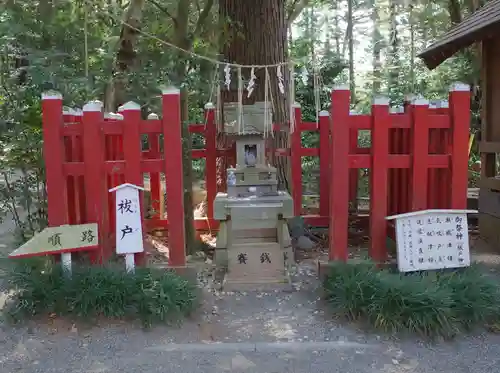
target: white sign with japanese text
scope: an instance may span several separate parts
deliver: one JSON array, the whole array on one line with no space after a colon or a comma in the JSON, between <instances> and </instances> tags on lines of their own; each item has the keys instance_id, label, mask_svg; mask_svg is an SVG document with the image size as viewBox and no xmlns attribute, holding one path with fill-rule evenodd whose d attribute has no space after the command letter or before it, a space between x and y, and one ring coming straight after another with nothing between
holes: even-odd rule
<instances>
[{"instance_id":1,"label":"white sign with japanese text","mask_svg":"<svg viewBox=\"0 0 500 373\"><path fill-rule=\"evenodd\" d=\"M116 192L115 212L116 216L116 254L127 254L140 253L144 251L141 212L139 197L139 190L143 190L143 188L130 184L123 184L110 190L110 192Z\"/></svg>"},{"instance_id":2,"label":"white sign with japanese text","mask_svg":"<svg viewBox=\"0 0 500 373\"><path fill-rule=\"evenodd\" d=\"M404 272L466 267L470 265L470 259L467 214L478 212L471 210L423 210L415 212L386 217L387 220L395 220L398 270Z\"/></svg>"}]
</instances>

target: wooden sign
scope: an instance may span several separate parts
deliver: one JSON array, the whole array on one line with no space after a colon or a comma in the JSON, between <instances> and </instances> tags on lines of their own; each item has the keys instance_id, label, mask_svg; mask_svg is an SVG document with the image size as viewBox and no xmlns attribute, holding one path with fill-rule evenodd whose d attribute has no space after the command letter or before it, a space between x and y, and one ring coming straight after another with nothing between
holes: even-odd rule
<instances>
[{"instance_id":1,"label":"wooden sign","mask_svg":"<svg viewBox=\"0 0 500 373\"><path fill-rule=\"evenodd\" d=\"M139 190L145 190L142 188L132 184L126 183L109 190L111 192L116 192L115 213L116 211L116 254L125 254L127 270L134 270L134 254L144 252L141 212L139 197Z\"/></svg>"},{"instance_id":2,"label":"wooden sign","mask_svg":"<svg viewBox=\"0 0 500 373\"><path fill-rule=\"evenodd\" d=\"M62 254L77 251L97 249L98 245L98 227L95 222L90 224L72 225L66 225L55 227L50 227L37 234L31 239L9 255L10 258L29 257L51 254Z\"/></svg>"},{"instance_id":3,"label":"wooden sign","mask_svg":"<svg viewBox=\"0 0 500 373\"><path fill-rule=\"evenodd\" d=\"M404 272L466 267L470 265L470 260L467 213L476 213L472 210L424 210L420 211L386 217L386 220L396 220L397 259L399 271Z\"/></svg>"}]
</instances>

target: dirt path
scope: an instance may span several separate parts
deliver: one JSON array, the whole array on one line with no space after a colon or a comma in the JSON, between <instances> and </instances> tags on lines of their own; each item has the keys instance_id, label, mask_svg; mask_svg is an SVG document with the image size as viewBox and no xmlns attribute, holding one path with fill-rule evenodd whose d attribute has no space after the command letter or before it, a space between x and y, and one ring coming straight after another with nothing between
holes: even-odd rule
<instances>
[{"instance_id":1,"label":"dirt path","mask_svg":"<svg viewBox=\"0 0 500 373\"><path fill-rule=\"evenodd\" d=\"M315 291L316 282L312 265L302 264L295 279L296 290L292 292L276 291L214 294L205 291L204 307L180 328L160 326L146 332L138 326L124 323L102 324L88 329L56 320L51 324L34 323L18 328L3 325L0 330L0 372L126 372L198 372L286 372L401 373L405 372L424 373L438 372L447 373L494 373L500 363L500 335L482 334L460 338L454 342L441 342L434 345L412 339L400 339L387 335L368 334L351 326L346 326L329 317Z\"/></svg>"},{"instance_id":2,"label":"dirt path","mask_svg":"<svg viewBox=\"0 0 500 373\"><path fill-rule=\"evenodd\" d=\"M294 279L295 291L272 290L261 292L227 292L213 293L205 289L202 309L181 327L158 326L146 332L139 325L103 322L90 328L58 320L34 322L16 328L0 322L0 372L50 373L107 372L138 373L143 372L204 372L211 373L230 372L289 373L293 372L392 373L497 373L500 362L500 335L480 334L459 338L455 341L432 344L410 338L403 338L369 333L331 318L318 296L315 269L312 263L302 262ZM13 226L1 225L0 230L0 248L3 253L11 251L9 233Z\"/></svg>"}]
</instances>

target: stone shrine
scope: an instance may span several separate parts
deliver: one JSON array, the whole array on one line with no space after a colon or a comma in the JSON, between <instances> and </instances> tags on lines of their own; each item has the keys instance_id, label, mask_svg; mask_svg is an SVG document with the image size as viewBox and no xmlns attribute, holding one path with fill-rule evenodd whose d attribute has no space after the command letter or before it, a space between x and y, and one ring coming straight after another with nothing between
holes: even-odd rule
<instances>
[{"instance_id":1,"label":"stone shrine","mask_svg":"<svg viewBox=\"0 0 500 373\"><path fill-rule=\"evenodd\" d=\"M265 123L271 123L271 111L262 102L251 105L244 105L239 125L235 125L238 117L237 108L230 104L224 106L225 118L224 132L235 137L236 147L236 166L227 169L227 193L218 193L214 202L214 217L221 222L216 244L215 259L217 266L226 268L225 286L238 288L244 285L252 285L289 282L288 268L293 259L293 255L288 227L285 219L293 217L293 204L291 196L285 191L277 191L276 169L266 163L264 134L271 130Z\"/></svg>"}]
</instances>

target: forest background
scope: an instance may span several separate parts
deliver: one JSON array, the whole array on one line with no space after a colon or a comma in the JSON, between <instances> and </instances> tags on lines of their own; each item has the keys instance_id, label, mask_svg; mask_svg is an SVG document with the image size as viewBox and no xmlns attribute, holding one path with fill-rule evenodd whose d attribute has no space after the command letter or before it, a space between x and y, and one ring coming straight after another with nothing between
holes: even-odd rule
<instances>
[{"instance_id":1,"label":"forest background","mask_svg":"<svg viewBox=\"0 0 500 373\"><path fill-rule=\"evenodd\" d=\"M334 85L345 84L350 86L353 111L367 113L374 95L389 96L393 105L401 105L406 94L419 94L430 100L446 99L450 84L458 81L470 84L473 92L471 131L478 129L480 104L480 55L475 47L458 54L432 72L415 56L444 32L483 5L487 1L474 0L107 0L2 0L0 11L0 216L14 220L19 240L23 242L46 225L46 201L42 144L40 98L43 91L54 88L63 94L65 106L81 108L86 101L101 99L107 111L115 111L119 105L131 100L141 104L144 116L152 112L161 113L159 85L176 85L182 89L184 123L203 123L203 105L213 98L218 68L214 61L225 61L243 64L269 64L291 60L297 61L294 76L296 99L302 106L304 121L315 121L318 101L320 110L329 109L329 93ZM306 194L317 194L318 158L304 157L303 162L304 189ZM204 161L196 160L185 164L184 175L187 184L203 179ZM284 118L287 98L277 98L275 116ZM281 186L288 187L287 163L279 166ZM203 148L203 139L194 135L185 148ZM304 146L316 146L318 135L304 134ZM369 133L360 133L359 143L370 145ZM286 144L288 138L276 136L276 146ZM366 183L360 183L360 195L367 195ZM479 159L474 149L469 163L473 164ZM186 193L186 205L191 206L192 193ZM478 175L471 168L471 186ZM258 86L255 98L262 97L263 91ZM186 221L192 220L192 214L187 214ZM231 99L229 92L222 98ZM250 71L243 71L244 79Z\"/></svg>"}]
</instances>

